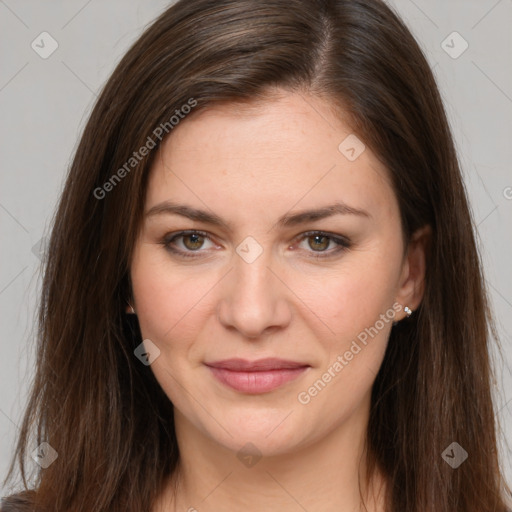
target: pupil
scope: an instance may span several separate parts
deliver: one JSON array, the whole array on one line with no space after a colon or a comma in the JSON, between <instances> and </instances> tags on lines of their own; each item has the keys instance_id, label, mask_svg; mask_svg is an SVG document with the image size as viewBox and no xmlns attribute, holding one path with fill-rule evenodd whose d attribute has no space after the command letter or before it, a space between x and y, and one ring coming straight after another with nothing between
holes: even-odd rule
<instances>
[{"instance_id":1,"label":"pupil","mask_svg":"<svg viewBox=\"0 0 512 512\"><path fill-rule=\"evenodd\" d=\"M318 247L318 245L317 246L316 248L321 250L322 251L326 249L328 247L328 237L321 235L315 235L312 237L314 240L314 244L319 244L322 247ZM325 241L323 243L318 241L322 239ZM327 240L327 243L325 243L326 242Z\"/></svg>"},{"instance_id":2,"label":"pupil","mask_svg":"<svg viewBox=\"0 0 512 512\"><path fill-rule=\"evenodd\" d=\"M186 243L187 247L191 249L197 249L201 247L202 243L201 239L202 237L200 235L196 234L190 234L185 237L184 240L188 240L187 239L191 240L191 243L189 244Z\"/></svg>"}]
</instances>

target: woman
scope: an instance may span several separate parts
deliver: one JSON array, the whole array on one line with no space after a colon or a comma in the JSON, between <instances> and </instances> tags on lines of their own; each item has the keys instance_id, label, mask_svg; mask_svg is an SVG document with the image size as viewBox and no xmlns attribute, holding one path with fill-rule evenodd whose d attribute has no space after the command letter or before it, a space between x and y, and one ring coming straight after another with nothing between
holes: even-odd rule
<instances>
[{"instance_id":1,"label":"woman","mask_svg":"<svg viewBox=\"0 0 512 512\"><path fill-rule=\"evenodd\" d=\"M102 511L253 510L464 512L505 511L508 491L500 473L492 401L488 326L494 334L465 191L451 135L433 75L414 38L393 12L380 0L323 1L319 0L182 0L163 13L126 54L102 92L81 139L55 219L43 287L37 372L16 452L26 490L3 500L2 510ZM29 489L23 459L34 448L40 471L33 489ZM28 440L32 427L37 426L37 443Z\"/></svg>"}]
</instances>

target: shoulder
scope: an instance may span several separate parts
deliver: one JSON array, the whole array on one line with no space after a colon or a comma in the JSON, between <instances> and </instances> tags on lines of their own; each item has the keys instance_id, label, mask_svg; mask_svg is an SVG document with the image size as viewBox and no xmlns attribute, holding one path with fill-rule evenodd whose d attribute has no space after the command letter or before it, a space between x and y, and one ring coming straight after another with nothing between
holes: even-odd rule
<instances>
[{"instance_id":1,"label":"shoulder","mask_svg":"<svg viewBox=\"0 0 512 512\"><path fill-rule=\"evenodd\" d=\"M32 503L34 494L34 491L25 491L19 493L4 497L0 498L0 512L36 512L33 507Z\"/></svg>"}]
</instances>

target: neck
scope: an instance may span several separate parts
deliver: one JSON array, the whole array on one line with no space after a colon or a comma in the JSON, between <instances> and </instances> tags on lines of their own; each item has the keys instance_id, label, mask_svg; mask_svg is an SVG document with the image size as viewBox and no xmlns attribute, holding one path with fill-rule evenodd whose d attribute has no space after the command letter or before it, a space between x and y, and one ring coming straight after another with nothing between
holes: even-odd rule
<instances>
[{"instance_id":1,"label":"neck","mask_svg":"<svg viewBox=\"0 0 512 512\"><path fill-rule=\"evenodd\" d=\"M370 482L366 481L366 454L365 443L369 406L368 400L364 406L335 428L326 436L297 447L288 453L251 459L249 454L245 457L221 445L200 431L176 410L175 415L175 425L180 454L179 468L172 477L154 512L194 511L243 510L247 512L266 510L279 510L283 512L302 510L319 510L343 512L354 512L362 510L370 512L382 512L384 508L384 487L382 475L378 470Z\"/></svg>"}]
</instances>

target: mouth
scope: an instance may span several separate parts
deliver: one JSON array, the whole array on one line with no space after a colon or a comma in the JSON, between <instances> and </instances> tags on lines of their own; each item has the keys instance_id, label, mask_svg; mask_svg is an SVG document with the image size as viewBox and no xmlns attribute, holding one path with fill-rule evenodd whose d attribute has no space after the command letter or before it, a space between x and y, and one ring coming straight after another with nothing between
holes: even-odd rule
<instances>
[{"instance_id":1,"label":"mouth","mask_svg":"<svg viewBox=\"0 0 512 512\"><path fill-rule=\"evenodd\" d=\"M223 384L237 391L252 394L258 394L272 391L297 378L311 366L307 364L275 358L268 358L254 361L249 361L241 359L232 359L214 362L205 364L210 370L215 378Z\"/></svg>"}]
</instances>

